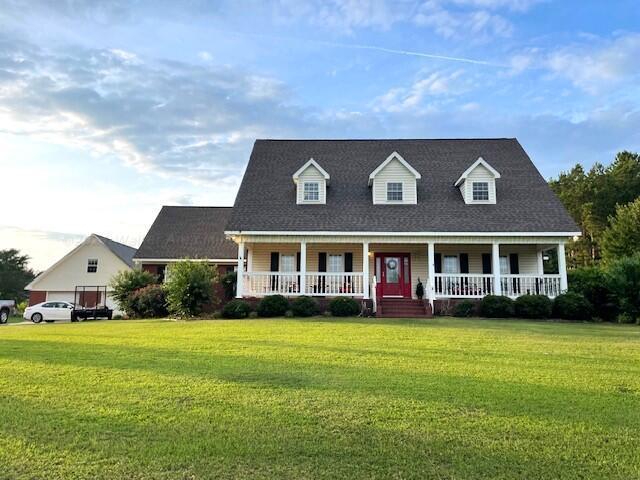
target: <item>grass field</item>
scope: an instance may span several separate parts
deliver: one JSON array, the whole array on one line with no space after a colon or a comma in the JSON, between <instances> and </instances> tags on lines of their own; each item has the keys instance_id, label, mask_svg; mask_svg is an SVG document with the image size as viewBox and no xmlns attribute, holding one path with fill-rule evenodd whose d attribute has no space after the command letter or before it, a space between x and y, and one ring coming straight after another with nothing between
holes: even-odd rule
<instances>
[{"instance_id":1,"label":"grass field","mask_svg":"<svg viewBox=\"0 0 640 480\"><path fill-rule=\"evenodd\" d=\"M71 324L2 326L0 332L0 478L168 478L519 478L523 479L560 478L640 478L640 328L634 326L442 319L423 321L332 319L172 322L168 321L111 321Z\"/></svg>"}]
</instances>

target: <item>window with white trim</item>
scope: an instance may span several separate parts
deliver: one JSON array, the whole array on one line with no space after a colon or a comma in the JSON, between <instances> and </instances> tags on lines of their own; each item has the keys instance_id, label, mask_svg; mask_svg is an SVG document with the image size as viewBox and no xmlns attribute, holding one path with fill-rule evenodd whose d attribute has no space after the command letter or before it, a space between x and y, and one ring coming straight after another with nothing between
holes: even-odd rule
<instances>
[{"instance_id":1,"label":"window with white trim","mask_svg":"<svg viewBox=\"0 0 640 480\"><path fill-rule=\"evenodd\" d=\"M319 201L319 191L320 189L319 182L304 182L303 189L303 200L305 201L314 202Z\"/></svg>"},{"instance_id":2,"label":"window with white trim","mask_svg":"<svg viewBox=\"0 0 640 480\"><path fill-rule=\"evenodd\" d=\"M509 258L506 256L501 256L499 257L500 267L500 274L503 275L508 275L510 272Z\"/></svg>"},{"instance_id":3,"label":"window with white trim","mask_svg":"<svg viewBox=\"0 0 640 480\"><path fill-rule=\"evenodd\" d=\"M328 257L328 272L335 273L340 273L344 272L344 264L342 255L338 255L330 254Z\"/></svg>"},{"instance_id":4,"label":"window with white trim","mask_svg":"<svg viewBox=\"0 0 640 480\"><path fill-rule=\"evenodd\" d=\"M90 273L95 273L97 272L98 264L98 259L88 259L87 266L87 272Z\"/></svg>"},{"instance_id":5,"label":"window with white trim","mask_svg":"<svg viewBox=\"0 0 640 480\"><path fill-rule=\"evenodd\" d=\"M400 182L387 182L387 201L403 201L403 184Z\"/></svg>"},{"instance_id":6,"label":"window with white trim","mask_svg":"<svg viewBox=\"0 0 640 480\"><path fill-rule=\"evenodd\" d=\"M443 273L448 274L452 274L459 273L459 268L458 257L455 255L445 255L443 259Z\"/></svg>"},{"instance_id":7,"label":"window with white trim","mask_svg":"<svg viewBox=\"0 0 640 480\"><path fill-rule=\"evenodd\" d=\"M473 201L489 201L489 182L472 182L472 195Z\"/></svg>"},{"instance_id":8,"label":"window with white trim","mask_svg":"<svg viewBox=\"0 0 640 480\"><path fill-rule=\"evenodd\" d=\"M295 270L295 256L293 255L281 255L281 263L280 267L281 271L286 273L289 272L294 272Z\"/></svg>"}]
</instances>

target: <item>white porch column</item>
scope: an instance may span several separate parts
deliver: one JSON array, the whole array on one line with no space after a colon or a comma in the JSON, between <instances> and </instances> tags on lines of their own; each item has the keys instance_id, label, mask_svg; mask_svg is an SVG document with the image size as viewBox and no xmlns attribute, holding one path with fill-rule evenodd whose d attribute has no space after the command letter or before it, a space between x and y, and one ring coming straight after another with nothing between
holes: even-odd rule
<instances>
[{"instance_id":1,"label":"white porch column","mask_svg":"<svg viewBox=\"0 0 640 480\"><path fill-rule=\"evenodd\" d=\"M492 247L492 269L494 280L494 295L502 295L501 280L500 263L500 259L499 242L493 242Z\"/></svg>"},{"instance_id":2,"label":"white porch column","mask_svg":"<svg viewBox=\"0 0 640 480\"><path fill-rule=\"evenodd\" d=\"M245 246L244 241L240 241L238 245L238 265L237 269L236 292L236 298L242 298L244 291L243 287L244 273L244 266Z\"/></svg>"},{"instance_id":3,"label":"white porch column","mask_svg":"<svg viewBox=\"0 0 640 480\"><path fill-rule=\"evenodd\" d=\"M564 243L559 243L557 247L558 264L558 268L560 276L560 287L561 293L567 292L568 286L566 266L565 247Z\"/></svg>"},{"instance_id":4,"label":"white porch column","mask_svg":"<svg viewBox=\"0 0 640 480\"><path fill-rule=\"evenodd\" d=\"M300 294L305 296L306 290L306 284L307 248L306 240L302 240L300 244Z\"/></svg>"},{"instance_id":5,"label":"white porch column","mask_svg":"<svg viewBox=\"0 0 640 480\"><path fill-rule=\"evenodd\" d=\"M362 247L363 249L362 254L363 258L362 262L363 282L363 299L370 299L370 287L369 264L369 242L363 242Z\"/></svg>"},{"instance_id":6,"label":"white porch column","mask_svg":"<svg viewBox=\"0 0 640 480\"><path fill-rule=\"evenodd\" d=\"M537 271L538 275L543 275L544 273L543 252L543 250L539 249L537 251Z\"/></svg>"},{"instance_id":7,"label":"white porch column","mask_svg":"<svg viewBox=\"0 0 640 480\"><path fill-rule=\"evenodd\" d=\"M427 295L433 312L435 296L435 242L428 242L428 274L427 291Z\"/></svg>"}]
</instances>

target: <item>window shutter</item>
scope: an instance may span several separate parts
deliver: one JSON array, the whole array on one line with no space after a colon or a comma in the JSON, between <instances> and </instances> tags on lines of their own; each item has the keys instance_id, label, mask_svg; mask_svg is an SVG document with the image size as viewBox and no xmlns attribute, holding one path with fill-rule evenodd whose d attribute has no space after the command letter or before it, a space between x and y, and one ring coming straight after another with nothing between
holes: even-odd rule
<instances>
[{"instance_id":1,"label":"window shutter","mask_svg":"<svg viewBox=\"0 0 640 480\"><path fill-rule=\"evenodd\" d=\"M319 253L318 262L318 272L326 272L327 270L327 256L326 252L321 252Z\"/></svg>"},{"instance_id":2,"label":"window shutter","mask_svg":"<svg viewBox=\"0 0 640 480\"><path fill-rule=\"evenodd\" d=\"M434 256L434 267L435 273L442 273L442 257L440 253L435 253Z\"/></svg>"},{"instance_id":3,"label":"window shutter","mask_svg":"<svg viewBox=\"0 0 640 480\"><path fill-rule=\"evenodd\" d=\"M351 252L346 252L344 255L344 271L347 272L353 272L353 253Z\"/></svg>"},{"instance_id":4,"label":"window shutter","mask_svg":"<svg viewBox=\"0 0 640 480\"><path fill-rule=\"evenodd\" d=\"M469 258L467 253L462 253L459 255L460 269L460 273L465 274L469 273Z\"/></svg>"},{"instance_id":5,"label":"window shutter","mask_svg":"<svg viewBox=\"0 0 640 480\"><path fill-rule=\"evenodd\" d=\"M297 252L296 259L296 271L299 272L301 271L301 252Z\"/></svg>"},{"instance_id":6,"label":"window shutter","mask_svg":"<svg viewBox=\"0 0 640 480\"><path fill-rule=\"evenodd\" d=\"M482 273L485 274L491 274L492 272L492 261L491 254L489 253L483 253L482 256Z\"/></svg>"},{"instance_id":7,"label":"window shutter","mask_svg":"<svg viewBox=\"0 0 640 480\"><path fill-rule=\"evenodd\" d=\"M279 271L279 252L271 252L270 271L275 272Z\"/></svg>"},{"instance_id":8,"label":"window shutter","mask_svg":"<svg viewBox=\"0 0 640 480\"><path fill-rule=\"evenodd\" d=\"M519 258L517 253L512 253L509 255L510 267L510 273L513 274L519 274Z\"/></svg>"}]
</instances>

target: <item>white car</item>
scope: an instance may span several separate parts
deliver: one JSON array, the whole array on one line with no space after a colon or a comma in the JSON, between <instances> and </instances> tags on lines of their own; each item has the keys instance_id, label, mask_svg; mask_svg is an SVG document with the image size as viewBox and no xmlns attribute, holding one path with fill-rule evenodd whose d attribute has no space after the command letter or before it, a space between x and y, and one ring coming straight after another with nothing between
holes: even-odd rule
<instances>
[{"instance_id":1,"label":"white car","mask_svg":"<svg viewBox=\"0 0 640 480\"><path fill-rule=\"evenodd\" d=\"M26 308L23 315L24 319L33 321L35 323L41 323L43 319L48 322L58 320L71 320L71 313L75 307L71 302L57 301L51 301L37 304Z\"/></svg>"}]
</instances>

